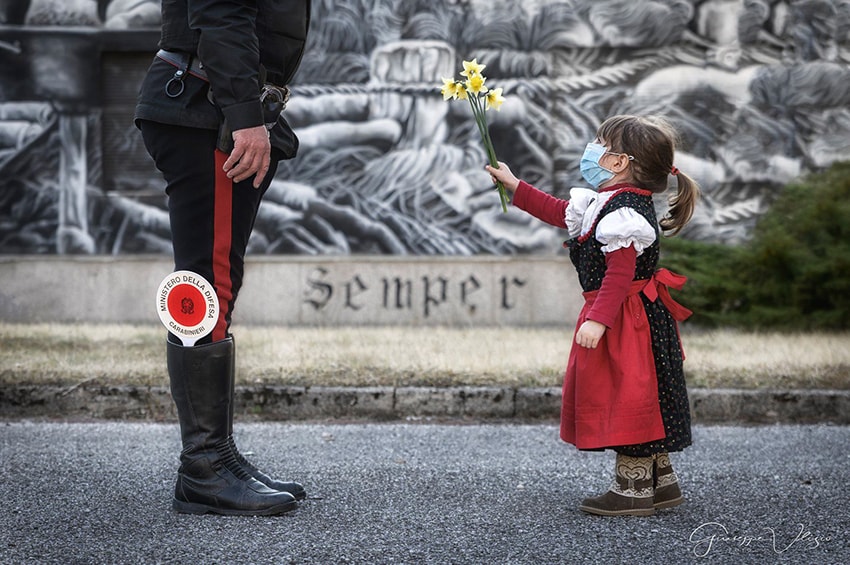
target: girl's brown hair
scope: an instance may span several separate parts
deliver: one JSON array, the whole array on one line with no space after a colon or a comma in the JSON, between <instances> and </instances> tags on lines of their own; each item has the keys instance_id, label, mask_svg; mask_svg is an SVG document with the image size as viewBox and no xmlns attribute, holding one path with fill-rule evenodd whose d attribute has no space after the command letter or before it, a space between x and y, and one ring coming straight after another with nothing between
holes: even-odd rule
<instances>
[{"instance_id":1,"label":"girl's brown hair","mask_svg":"<svg viewBox=\"0 0 850 565\"><path fill-rule=\"evenodd\" d=\"M637 187L656 193L663 193L668 187L668 175L675 174L678 183L677 192L668 199L669 207L667 215L658 222L663 230L675 235L686 225L691 218L700 193L698 184L690 177L674 168L673 163L675 148L678 142L678 136L671 124L661 117L649 116L618 115L609 118L600 125L597 131L597 137L611 152L628 154L634 158L631 162L633 181Z\"/></svg>"}]
</instances>

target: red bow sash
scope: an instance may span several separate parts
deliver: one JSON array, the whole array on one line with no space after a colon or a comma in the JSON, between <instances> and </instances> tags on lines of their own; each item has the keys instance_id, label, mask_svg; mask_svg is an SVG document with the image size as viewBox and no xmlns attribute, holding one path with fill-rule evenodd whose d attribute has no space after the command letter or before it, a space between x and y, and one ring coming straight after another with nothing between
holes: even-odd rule
<instances>
[{"instance_id":1,"label":"red bow sash","mask_svg":"<svg viewBox=\"0 0 850 565\"><path fill-rule=\"evenodd\" d=\"M687 277L672 272L667 269L663 268L656 271L651 278L647 280L640 290L649 300L653 302L660 297L663 303L676 321L684 321L693 314L693 312L674 300L669 292L669 288L673 288L677 290L681 290L687 280ZM635 281L635 283L642 283L645 281Z\"/></svg>"}]
</instances>

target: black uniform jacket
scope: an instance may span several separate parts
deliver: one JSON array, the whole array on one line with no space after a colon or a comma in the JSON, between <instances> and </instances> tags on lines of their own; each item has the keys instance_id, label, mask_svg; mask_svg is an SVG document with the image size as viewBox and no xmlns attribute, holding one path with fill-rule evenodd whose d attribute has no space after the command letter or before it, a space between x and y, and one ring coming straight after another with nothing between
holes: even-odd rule
<instances>
[{"instance_id":1,"label":"black uniform jacket","mask_svg":"<svg viewBox=\"0 0 850 565\"><path fill-rule=\"evenodd\" d=\"M168 51L189 54L201 62L209 82L190 74L183 79L185 90L177 97L166 96L165 87L177 69L168 62L155 58L141 87L135 117L163 123L218 130L224 116L231 131L264 124L260 100L260 67L265 69L265 81L281 86L287 85L297 70L304 51L310 16L310 0L162 0L162 29L159 47ZM272 145L293 157L295 147L280 147L293 144L294 136L282 115L278 123L271 131Z\"/></svg>"}]
</instances>

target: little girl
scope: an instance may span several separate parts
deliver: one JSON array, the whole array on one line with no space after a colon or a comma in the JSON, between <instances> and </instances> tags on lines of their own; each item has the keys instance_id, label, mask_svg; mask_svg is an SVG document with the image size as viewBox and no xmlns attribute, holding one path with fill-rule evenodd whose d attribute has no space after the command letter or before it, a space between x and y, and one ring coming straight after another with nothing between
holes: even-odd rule
<instances>
[{"instance_id":1,"label":"little girl","mask_svg":"<svg viewBox=\"0 0 850 565\"><path fill-rule=\"evenodd\" d=\"M569 255L576 269L586 303L580 313L564 379L560 437L582 450L613 449L616 453L615 480L605 495L584 499L579 509L597 515L651 515L658 509L676 506L684 500L667 452L682 450L691 443L690 416L677 323L692 313L672 300L667 287L681 288L686 279L665 269L657 270L660 229L676 235L690 219L700 190L695 182L673 166L676 136L672 127L661 118L622 115L609 118L598 128L596 140L587 146L579 164L583 178L596 189L572 188L569 201L553 197L516 178L505 164L485 168L513 194L513 205L546 222L569 231ZM666 190L670 173L676 176L678 191L670 200L668 215L658 222L652 196Z\"/></svg>"}]
</instances>

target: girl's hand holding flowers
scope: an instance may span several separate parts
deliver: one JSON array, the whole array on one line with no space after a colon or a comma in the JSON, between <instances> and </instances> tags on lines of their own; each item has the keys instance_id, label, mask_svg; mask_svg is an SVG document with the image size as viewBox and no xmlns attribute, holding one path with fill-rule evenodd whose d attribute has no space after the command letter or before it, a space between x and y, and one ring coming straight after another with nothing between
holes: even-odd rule
<instances>
[{"instance_id":1,"label":"girl's hand holding flowers","mask_svg":"<svg viewBox=\"0 0 850 565\"><path fill-rule=\"evenodd\" d=\"M486 165L485 168L490 174L494 184L501 182L507 191L514 193L518 186L519 180L505 163L499 161L496 168L490 165Z\"/></svg>"}]
</instances>

